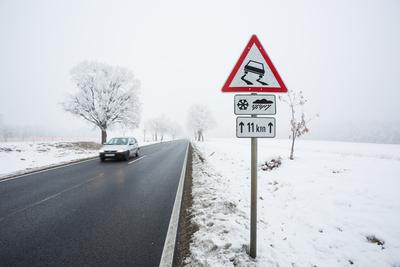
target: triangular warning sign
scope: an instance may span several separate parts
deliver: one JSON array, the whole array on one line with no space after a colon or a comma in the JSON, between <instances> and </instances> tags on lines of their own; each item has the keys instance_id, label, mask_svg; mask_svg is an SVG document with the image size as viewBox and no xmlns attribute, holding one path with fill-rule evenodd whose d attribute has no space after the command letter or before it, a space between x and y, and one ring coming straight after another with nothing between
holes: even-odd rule
<instances>
[{"instance_id":1,"label":"triangular warning sign","mask_svg":"<svg viewBox=\"0 0 400 267\"><path fill-rule=\"evenodd\" d=\"M253 35L244 50L234 68L223 87L221 92L269 92L282 93L287 92L287 88L281 78L267 54L265 50L262 46L256 35Z\"/></svg>"}]
</instances>

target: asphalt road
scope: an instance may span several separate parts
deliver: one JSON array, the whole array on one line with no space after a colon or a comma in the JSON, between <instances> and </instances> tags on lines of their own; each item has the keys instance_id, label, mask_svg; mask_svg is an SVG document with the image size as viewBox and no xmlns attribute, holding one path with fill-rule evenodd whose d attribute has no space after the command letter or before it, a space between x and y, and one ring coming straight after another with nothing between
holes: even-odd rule
<instances>
[{"instance_id":1,"label":"asphalt road","mask_svg":"<svg viewBox=\"0 0 400 267\"><path fill-rule=\"evenodd\" d=\"M0 266L158 266L160 260L178 185L188 141L176 141L142 147L138 161L133 158L129 162L115 161L102 163L97 159L69 166L21 177L11 180L0 182Z\"/></svg>"}]
</instances>

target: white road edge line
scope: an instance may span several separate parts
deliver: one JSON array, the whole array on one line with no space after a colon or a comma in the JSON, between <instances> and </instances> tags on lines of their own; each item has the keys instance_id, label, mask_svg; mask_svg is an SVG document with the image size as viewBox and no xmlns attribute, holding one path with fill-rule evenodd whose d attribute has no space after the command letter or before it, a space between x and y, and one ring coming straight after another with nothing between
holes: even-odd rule
<instances>
[{"instance_id":1,"label":"white road edge line","mask_svg":"<svg viewBox=\"0 0 400 267\"><path fill-rule=\"evenodd\" d=\"M186 172L187 161L189 146L190 142L188 142L180 179L171 216L168 229L159 266L162 267L172 267L173 261L176 239L177 235L177 231L179 220L181 205L182 198L183 188Z\"/></svg>"},{"instance_id":2,"label":"white road edge line","mask_svg":"<svg viewBox=\"0 0 400 267\"><path fill-rule=\"evenodd\" d=\"M131 164L144 158L148 156L146 155L143 156L138 158L127 163L130 164Z\"/></svg>"},{"instance_id":3,"label":"white road edge line","mask_svg":"<svg viewBox=\"0 0 400 267\"><path fill-rule=\"evenodd\" d=\"M98 160L98 157L90 159L89 159L76 162L63 164L60 166L56 166L47 168L43 170L34 171L29 173L23 174L13 177L2 179L1 178L0 183L3 182L12 180L22 178L26 176L32 175L45 172L70 166L87 162L89 161Z\"/></svg>"}]
</instances>

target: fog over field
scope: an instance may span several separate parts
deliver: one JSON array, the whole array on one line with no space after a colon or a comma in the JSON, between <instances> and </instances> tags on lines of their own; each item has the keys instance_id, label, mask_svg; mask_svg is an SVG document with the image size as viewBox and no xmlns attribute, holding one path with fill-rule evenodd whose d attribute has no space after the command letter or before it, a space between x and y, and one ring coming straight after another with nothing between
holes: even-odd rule
<instances>
[{"instance_id":1,"label":"fog over field","mask_svg":"<svg viewBox=\"0 0 400 267\"><path fill-rule=\"evenodd\" d=\"M61 104L69 93L75 93L77 89L71 81L70 70L85 59L129 68L141 83L140 96L143 111L141 121L163 114L181 125L187 135L192 135L187 129L187 112L192 104L204 104L209 107L216 121L216 128L206 133L206 137L235 137L235 116L233 112L233 94L221 93L221 88L252 34L257 35L289 90L302 91L308 101L305 107L307 116L321 115L310 123L310 133L304 138L363 142L400 143L400 88L398 80L400 76L400 2L395 0L368 1L196 1L28 1L1 0L0 5L0 120L2 124L36 135L99 137L99 131L84 121L64 111ZM289 108L282 103L277 104L277 136L284 139L289 136ZM143 133L139 128L133 132L139 136Z\"/></svg>"}]
</instances>

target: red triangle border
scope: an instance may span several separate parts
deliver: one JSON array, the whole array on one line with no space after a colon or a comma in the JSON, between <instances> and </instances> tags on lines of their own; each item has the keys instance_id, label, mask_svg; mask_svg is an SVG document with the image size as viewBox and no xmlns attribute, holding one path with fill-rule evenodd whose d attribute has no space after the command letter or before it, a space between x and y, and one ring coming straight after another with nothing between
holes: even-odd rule
<instances>
[{"instance_id":1,"label":"red triangle border","mask_svg":"<svg viewBox=\"0 0 400 267\"><path fill-rule=\"evenodd\" d=\"M259 40L256 35L252 35L252 36L234 67L223 87L221 92L264 92L285 93L288 91L284 83L265 50L262 46ZM253 44L255 44L271 70L277 81L280 87L232 87L229 86L239 69L251 48Z\"/></svg>"}]
</instances>

